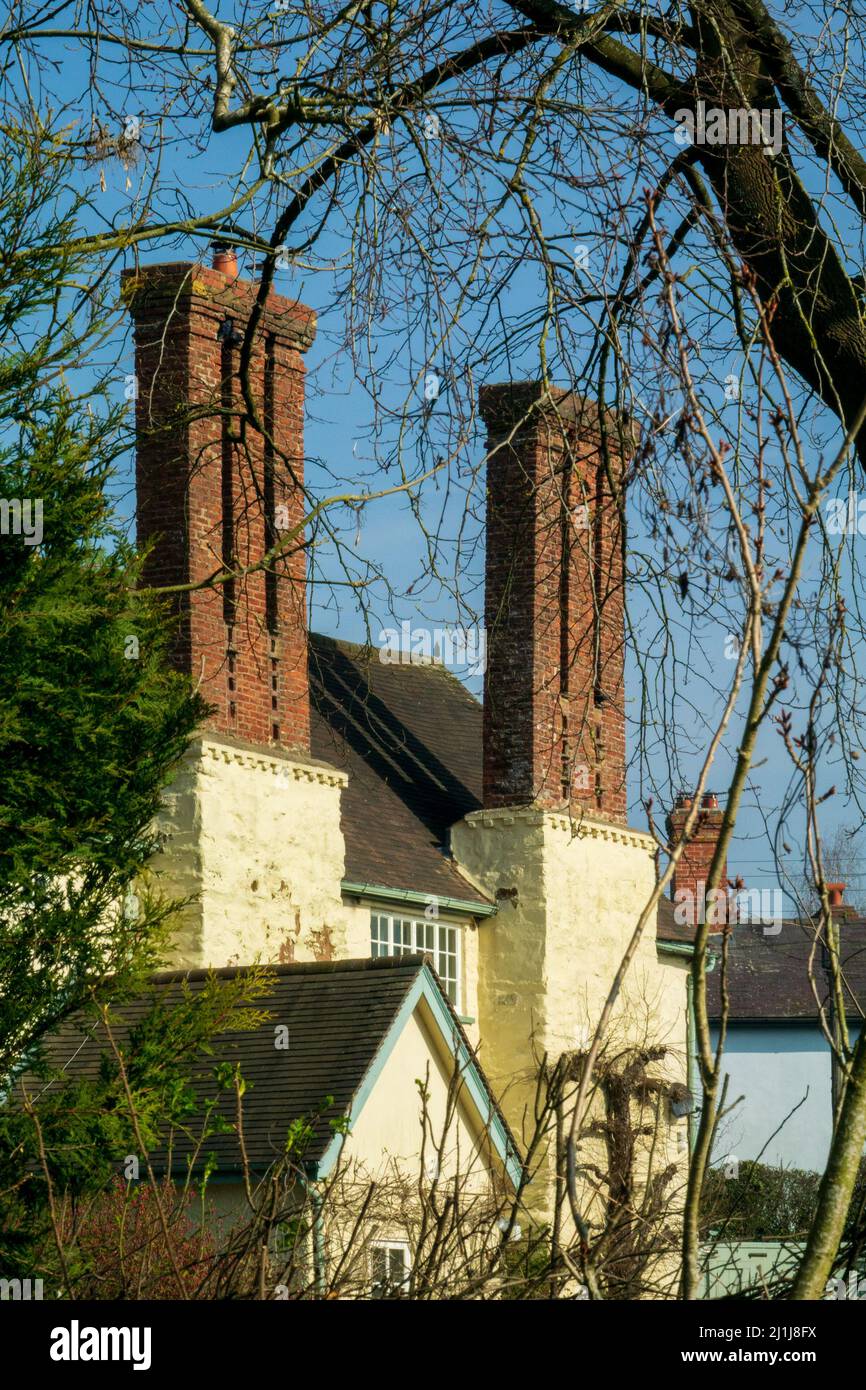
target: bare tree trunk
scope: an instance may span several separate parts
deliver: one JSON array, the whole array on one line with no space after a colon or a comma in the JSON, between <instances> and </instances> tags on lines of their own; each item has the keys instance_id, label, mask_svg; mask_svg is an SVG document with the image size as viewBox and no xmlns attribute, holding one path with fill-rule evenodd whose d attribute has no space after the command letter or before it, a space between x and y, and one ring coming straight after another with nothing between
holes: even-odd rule
<instances>
[{"instance_id":1,"label":"bare tree trunk","mask_svg":"<svg viewBox=\"0 0 866 1390\"><path fill-rule=\"evenodd\" d=\"M823 1296L841 1240L866 1139L866 1028L863 1028L856 1046L844 1102L819 1190L818 1208L810 1230L806 1248L791 1294L791 1299L816 1300Z\"/></svg>"}]
</instances>

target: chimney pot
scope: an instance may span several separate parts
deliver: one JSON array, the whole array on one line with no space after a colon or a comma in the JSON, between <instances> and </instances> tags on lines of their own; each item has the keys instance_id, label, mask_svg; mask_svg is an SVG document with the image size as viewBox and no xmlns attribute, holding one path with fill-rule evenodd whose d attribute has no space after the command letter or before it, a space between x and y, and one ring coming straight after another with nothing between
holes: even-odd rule
<instances>
[{"instance_id":1,"label":"chimney pot","mask_svg":"<svg viewBox=\"0 0 866 1390\"><path fill-rule=\"evenodd\" d=\"M828 897L829 904L831 908L839 907L843 905L843 897L846 884L842 882L827 883Z\"/></svg>"},{"instance_id":2,"label":"chimney pot","mask_svg":"<svg viewBox=\"0 0 866 1390\"><path fill-rule=\"evenodd\" d=\"M230 243L216 241L212 243L213 249L213 269L218 271L232 278L237 279L239 272L236 251Z\"/></svg>"}]
</instances>

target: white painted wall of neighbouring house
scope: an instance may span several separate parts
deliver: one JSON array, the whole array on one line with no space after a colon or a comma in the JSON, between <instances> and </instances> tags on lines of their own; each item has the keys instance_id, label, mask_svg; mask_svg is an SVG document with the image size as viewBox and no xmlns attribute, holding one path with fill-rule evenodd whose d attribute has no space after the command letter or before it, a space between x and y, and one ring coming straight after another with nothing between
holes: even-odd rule
<instances>
[{"instance_id":1,"label":"white painted wall of neighbouring house","mask_svg":"<svg viewBox=\"0 0 866 1390\"><path fill-rule=\"evenodd\" d=\"M811 1024L736 1024L729 1026L723 1061L723 1072L729 1076L727 1104L743 1098L721 1125L713 1160L719 1162L728 1155L737 1158L819 1172L824 1169L829 1151L832 1127L831 1052L818 1027ZM717 1030L713 1029L713 1045L717 1045Z\"/></svg>"}]
</instances>

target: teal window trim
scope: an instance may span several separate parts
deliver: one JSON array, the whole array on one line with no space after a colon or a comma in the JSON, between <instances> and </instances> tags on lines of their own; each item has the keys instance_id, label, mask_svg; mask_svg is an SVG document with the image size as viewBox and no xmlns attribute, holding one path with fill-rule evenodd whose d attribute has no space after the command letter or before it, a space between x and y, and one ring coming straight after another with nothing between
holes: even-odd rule
<instances>
[{"instance_id":1,"label":"teal window trim","mask_svg":"<svg viewBox=\"0 0 866 1390\"><path fill-rule=\"evenodd\" d=\"M411 890L394 889L385 886L344 880L341 884L342 893L347 896L370 899L403 906L407 905L423 908L432 903L436 904L440 910L475 918L486 918L496 914L498 910L497 904L478 902Z\"/></svg>"}]
</instances>

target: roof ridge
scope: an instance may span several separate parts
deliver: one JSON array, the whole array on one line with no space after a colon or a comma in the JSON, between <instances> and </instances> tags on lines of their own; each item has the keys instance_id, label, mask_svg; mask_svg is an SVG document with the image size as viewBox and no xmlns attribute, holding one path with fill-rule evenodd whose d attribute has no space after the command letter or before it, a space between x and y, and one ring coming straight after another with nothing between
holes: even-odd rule
<instances>
[{"instance_id":1,"label":"roof ridge","mask_svg":"<svg viewBox=\"0 0 866 1390\"><path fill-rule=\"evenodd\" d=\"M336 974L389 969L405 969L414 974L425 964L426 955L419 952L395 956L350 958L342 960L276 963L260 962L255 965L244 965L188 970L177 970L157 972L150 977L152 983L193 982L209 978L232 979L250 972L254 968L263 969L278 976L313 974Z\"/></svg>"},{"instance_id":2,"label":"roof ridge","mask_svg":"<svg viewBox=\"0 0 866 1390\"><path fill-rule=\"evenodd\" d=\"M461 679L441 661L431 660L387 663L389 667L416 671L421 670L443 674L471 704L479 708L483 708L482 702L477 699ZM323 644L357 658L366 658L368 663L372 665L379 649L368 643L360 643L322 633L310 631L308 635L310 642Z\"/></svg>"}]
</instances>

